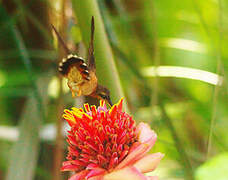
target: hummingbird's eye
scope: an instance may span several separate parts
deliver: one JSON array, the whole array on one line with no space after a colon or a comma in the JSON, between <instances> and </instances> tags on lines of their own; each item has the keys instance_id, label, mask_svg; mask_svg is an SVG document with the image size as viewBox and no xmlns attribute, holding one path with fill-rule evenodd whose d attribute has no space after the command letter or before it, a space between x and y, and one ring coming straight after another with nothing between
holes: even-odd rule
<instances>
[{"instance_id":1,"label":"hummingbird's eye","mask_svg":"<svg viewBox=\"0 0 228 180\"><path fill-rule=\"evenodd\" d=\"M102 99L106 99L106 95L102 94L100 94L100 96Z\"/></svg>"}]
</instances>

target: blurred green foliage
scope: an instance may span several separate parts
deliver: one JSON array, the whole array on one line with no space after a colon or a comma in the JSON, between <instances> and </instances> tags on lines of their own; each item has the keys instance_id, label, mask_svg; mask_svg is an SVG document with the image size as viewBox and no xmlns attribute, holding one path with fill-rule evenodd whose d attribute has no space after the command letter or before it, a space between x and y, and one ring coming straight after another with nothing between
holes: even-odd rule
<instances>
[{"instance_id":1,"label":"blurred green foliage","mask_svg":"<svg viewBox=\"0 0 228 180\"><path fill-rule=\"evenodd\" d=\"M226 170L228 145L227 129L228 125L228 88L227 84L228 56L228 22L228 2L224 0L188 0L184 1L120 0L96 0L101 18L94 19L103 25L108 37L108 44L111 48L124 93L131 113L135 120L148 122L159 136L153 151L161 151L165 156L158 168L154 173L162 179L212 179L222 180L227 178ZM13 170L16 177L26 177L22 179L53 179L53 158L55 150L55 139L50 128L43 138L39 139L38 130L57 123L59 99L63 101L64 107L70 107L76 102L71 97L70 93L64 90L60 97L59 89L57 66L59 54L56 44L56 40L51 31L50 23L65 30L66 36L65 40L71 49L86 58L86 46L90 22L86 22L94 8L77 10L83 5L78 1L67 1L65 9L66 26L60 22L63 15L60 10L63 1L33 0L11 0L7 1L0 1L0 111L1 115L0 128L0 179L9 178ZM221 86L191 79L170 77L144 77L141 72L143 68L151 66L166 66L164 65L194 68L218 74L224 78ZM103 60L102 57L106 57L104 50L109 47L102 47L100 43L95 47L97 54L101 58L97 58L99 79L107 85L113 86L112 72L107 75L103 73L104 63L109 65L109 59ZM16 147L20 148L15 153L32 153L29 155L15 158L8 152ZM20 127L20 139L16 142L15 130ZM96 32L100 37L94 37L96 46L96 38L105 39L104 33ZM24 167L24 174L18 174L17 170ZM72 2L74 3L74 12L72 8ZM112 92L116 97L117 92ZM66 175L62 178L66 179Z\"/></svg>"},{"instance_id":2,"label":"blurred green foliage","mask_svg":"<svg viewBox=\"0 0 228 180\"><path fill-rule=\"evenodd\" d=\"M223 180L227 179L228 175L228 165L227 167L228 159L228 153L223 153L214 157L206 162L197 169L196 174L196 179L199 180L211 180L216 178L217 179Z\"/></svg>"}]
</instances>

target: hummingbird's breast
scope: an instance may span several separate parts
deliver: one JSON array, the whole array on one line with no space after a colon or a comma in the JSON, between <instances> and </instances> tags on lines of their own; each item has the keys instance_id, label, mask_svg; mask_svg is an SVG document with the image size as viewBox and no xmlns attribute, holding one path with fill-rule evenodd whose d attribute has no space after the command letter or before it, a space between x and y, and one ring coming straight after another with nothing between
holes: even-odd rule
<instances>
[{"instance_id":1,"label":"hummingbird's breast","mask_svg":"<svg viewBox=\"0 0 228 180\"><path fill-rule=\"evenodd\" d=\"M90 95L96 90L97 86L97 78L94 72L91 72L90 75L90 80L85 80L85 81L81 86L81 88L80 86L83 95L88 95L86 96Z\"/></svg>"},{"instance_id":2,"label":"hummingbird's breast","mask_svg":"<svg viewBox=\"0 0 228 180\"><path fill-rule=\"evenodd\" d=\"M77 94L80 90L81 91L81 95L85 95L86 96L90 95L96 90L97 86L97 78L95 73L91 71L89 74L89 80L88 80L84 78L83 77L76 67L72 67L67 75L68 83L69 88L74 92Z\"/></svg>"}]
</instances>

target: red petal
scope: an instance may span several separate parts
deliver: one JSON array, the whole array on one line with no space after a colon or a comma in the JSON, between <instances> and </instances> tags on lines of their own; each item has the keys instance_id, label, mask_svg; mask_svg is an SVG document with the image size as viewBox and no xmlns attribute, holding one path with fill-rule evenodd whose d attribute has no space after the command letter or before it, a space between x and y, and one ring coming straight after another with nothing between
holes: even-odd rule
<instances>
[{"instance_id":1,"label":"red petal","mask_svg":"<svg viewBox=\"0 0 228 180\"><path fill-rule=\"evenodd\" d=\"M70 146L68 146L68 151L73 154L73 155L77 157L79 154L79 152L74 148Z\"/></svg>"},{"instance_id":2,"label":"red petal","mask_svg":"<svg viewBox=\"0 0 228 180\"><path fill-rule=\"evenodd\" d=\"M128 150L124 150L121 154L119 158L119 162L121 162L125 157L128 153L129 151Z\"/></svg>"},{"instance_id":3,"label":"red petal","mask_svg":"<svg viewBox=\"0 0 228 180\"><path fill-rule=\"evenodd\" d=\"M77 146L77 143L75 137L71 135L66 136L68 137L68 140L70 144Z\"/></svg>"},{"instance_id":4,"label":"red petal","mask_svg":"<svg viewBox=\"0 0 228 180\"><path fill-rule=\"evenodd\" d=\"M156 168L160 161L164 156L163 154L159 153L153 153L155 154L151 154L147 155L135 163L134 166L135 167L141 171L143 173L151 172L152 171Z\"/></svg>"},{"instance_id":5,"label":"red petal","mask_svg":"<svg viewBox=\"0 0 228 180\"><path fill-rule=\"evenodd\" d=\"M121 98L117 105L118 107L118 111L122 112L120 111L122 111L123 99L124 98Z\"/></svg>"},{"instance_id":6,"label":"red petal","mask_svg":"<svg viewBox=\"0 0 228 180\"><path fill-rule=\"evenodd\" d=\"M117 114L116 111L117 113L117 106L115 105L113 106L112 107L109 112L109 113L111 117L111 119L114 119Z\"/></svg>"},{"instance_id":7,"label":"red petal","mask_svg":"<svg viewBox=\"0 0 228 180\"><path fill-rule=\"evenodd\" d=\"M102 144L99 144L99 154L103 154L104 152L104 148Z\"/></svg>"},{"instance_id":8,"label":"red petal","mask_svg":"<svg viewBox=\"0 0 228 180\"><path fill-rule=\"evenodd\" d=\"M94 176L98 176L102 175L106 173L106 170L102 168L95 168L97 169L90 170L86 177L87 178L93 177Z\"/></svg>"},{"instance_id":9,"label":"red petal","mask_svg":"<svg viewBox=\"0 0 228 180\"><path fill-rule=\"evenodd\" d=\"M104 178L104 180L122 180L120 179L129 180L147 180L147 177L142 174L137 168L133 167L129 167L116 171L114 171L110 173L105 175Z\"/></svg>"},{"instance_id":10,"label":"red petal","mask_svg":"<svg viewBox=\"0 0 228 180\"><path fill-rule=\"evenodd\" d=\"M85 166L85 163L81 162L83 161L75 160L69 160L71 161L66 161L62 163L63 165L63 166L68 164L69 166L69 164L81 166Z\"/></svg>"},{"instance_id":11,"label":"red petal","mask_svg":"<svg viewBox=\"0 0 228 180\"><path fill-rule=\"evenodd\" d=\"M88 170L84 170L80 172L75 174L68 179L69 180L81 180L85 179L86 175L88 174Z\"/></svg>"},{"instance_id":12,"label":"red petal","mask_svg":"<svg viewBox=\"0 0 228 180\"><path fill-rule=\"evenodd\" d=\"M141 144L135 148L134 151L130 151L132 152L128 154L125 158L115 169L118 170L116 169L121 169L125 167L133 164L139 159L143 156L145 155L145 154L148 150L148 145L144 144Z\"/></svg>"},{"instance_id":13,"label":"red petal","mask_svg":"<svg viewBox=\"0 0 228 180\"><path fill-rule=\"evenodd\" d=\"M95 118L97 117L97 113L96 106L92 105L94 106L91 106L92 117Z\"/></svg>"},{"instance_id":14,"label":"red petal","mask_svg":"<svg viewBox=\"0 0 228 180\"><path fill-rule=\"evenodd\" d=\"M69 161L65 161L64 163L63 161L63 166L61 167L61 171L75 171L80 170L78 169L82 166L75 165L73 164Z\"/></svg>"},{"instance_id":15,"label":"red petal","mask_svg":"<svg viewBox=\"0 0 228 180\"><path fill-rule=\"evenodd\" d=\"M85 144L92 149L97 152L99 151L98 147L94 144L91 142L89 142L85 141L84 144Z\"/></svg>"},{"instance_id":16,"label":"red petal","mask_svg":"<svg viewBox=\"0 0 228 180\"><path fill-rule=\"evenodd\" d=\"M116 156L118 156L117 152L114 152L112 155L112 156L109 163L109 167L108 168L110 169L114 167L118 164L118 157Z\"/></svg>"},{"instance_id":17,"label":"red petal","mask_svg":"<svg viewBox=\"0 0 228 180\"><path fill-rule=\"evenodd\" d=\"M148 180L159 180L158 176L148 176L148 178L147 176Z\"/></svg>"},{"instance_id":18,"label":"red petal","mask_svg":"<svg viewBox=\"0 0 228 180\"><path fill-rule=\"evenodd\" d=\"M157 138L157 137L156 133L152 130L151 129L148 124L144 123L141 123L137 126L136 133L137 134L139 135L139 141L142 143L146 143L151 144L152 142L152 146L154 144Z\"/></svg>"},{"instance_id":19,"label":"red petal","mask_svg":"<svg viewBox=\"0 0 228 180\"><path fill-rule=\"evenodd\" d=\"M99 168L99 165L92 163L88 165L86 169L90 170L93 169Z\"/></svg>"},{"instance_id":20,"label":"red petal","mask_svg":"<svg viewBox=\"0 0 228 180\"><path fill-rule=\"evenodd\" d=\"M103 156L99 154L98 153L97 158L98 160L100 165L103 165L108 163L108 160Z\"/></svg>"},{"instance_id":21,"label":"red petal","mask_svg":"<svg viewBox=\"0 0 228 180\"><path fill-rule=\"evenodd\" d=\"M90 112L91 111L90 108L89 104L87 103L83 105L85 106L84 107L86 112Z\"/></svg>"},{"instance_id":22,"label":"red petal","mask_svg":"<svg viewBox=\"0 0 228 180\"><path fill-rule=\"evenodd\" d=\"M99 175L101 176L94 176L88 179L91 180L104 180L104 175Z\"/></svg>"}]
</instances>

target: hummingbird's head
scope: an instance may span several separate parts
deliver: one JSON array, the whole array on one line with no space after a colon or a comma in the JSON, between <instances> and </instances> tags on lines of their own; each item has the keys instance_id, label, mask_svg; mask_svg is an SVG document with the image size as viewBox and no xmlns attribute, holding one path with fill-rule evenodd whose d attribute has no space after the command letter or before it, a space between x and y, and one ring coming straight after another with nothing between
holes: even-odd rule
<instances>
[{"instance_id":1,"label":"hummingbird's head","mask_svg":"<svg viewBox=\"0 0 228 180\"><path fill-rule=\"evenodd\" d=\"M95 96L99 99L103 100L111 106L113 105L110 97L110 92L107 88L103 86L98 84L96 91L94 96Z\"/></svg>"}]
</instances>

